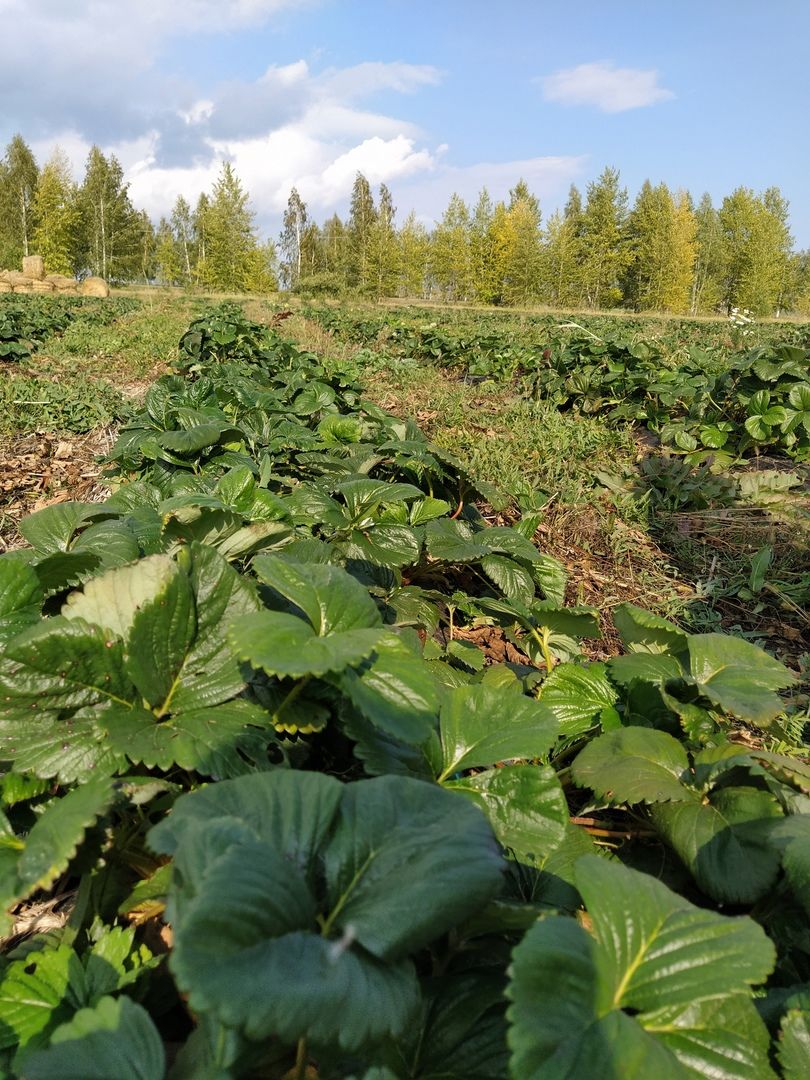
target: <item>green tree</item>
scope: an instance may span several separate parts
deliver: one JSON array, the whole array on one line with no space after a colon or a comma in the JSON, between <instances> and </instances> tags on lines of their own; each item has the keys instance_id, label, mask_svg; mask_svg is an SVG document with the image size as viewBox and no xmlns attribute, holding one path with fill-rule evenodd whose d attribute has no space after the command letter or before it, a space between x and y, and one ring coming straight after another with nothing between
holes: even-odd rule
<instances>
[{"instance_id":1,"label":"green tree","mask_svg":"<svg viewBox=\"0 0 810 1080\"><path fill-rule=\"evenodd\" d=\"M181 195L176 200L171 213L170 223L182 268L179 280L187 284L192 281L196 255L194 239L194 222L192 210L187 200Z\"/></svg>"},{"instance_id":2,"label":"green tree","mask_svg":"<svg viewBox=\"0 0 810 1080\"><path fill-rule=\"evenodd\" d=\"M33 154L21 135L15 134L7 146L4 157L0 165L0 265L10 267L19 266L21 259L31 253L31 245L35 224L34 205L39 173Z\"/></svg>"},{"instance_id":3,"label":"green tree","mask_svg":"<svg viewBox=\"0 0 810 1080\"><path fill-rule=\"evenodd\" d=\"M724 291L725 263L725 244L723 230L717 210L713 207L711 197L704 192L694 213L695 223L695 265L691 292L690 313L695 314L712 313L716 311L722 299Z\"/></svg>"},{"instance_id":4,"label":"green tree","mask_svg":"<svg viewBox=\"0 0 810 1080\"><path fill-rule=\"evenodd\" d=\"M398 292L409 297L424 297L425 293L430 249L430 238L423 224L418 220L412 211L406 219L398 234Z\"/></svg>"},{"instance_id":5,"label":"green tree","mask_svg":"<svg viewBox=\"0 0 810 1080\"><path fill-rule=\"evenodd\" d=\"M581 217L582 262L581 271L583 298L590 308L614 307L621 299L620 281L627 263L627 252L624 240L624 226L627 213L627 192L619 186L619 171L607 167L599 178L588 186L586 204Z\"/></svg>"},{"instance_id":6,"label":"green tree","mask_svg":"<svg viewBox=\"0 0 810 1080\"><path fill-rule=\"evenodd\" d=\"M787 225L787 207L777 189L770 189L766 196L758 196L749 188L739 187L723 201L719 214L724 243L724 289L723 300L729 310L733 307L746 308L760 315L768 315L777 310L784 290L792 243Z\"/></svg>"},{"instance_id":7,"label":"green tree","mask_svg":"<svg viewBox=\"0 0 810 1080\"><path fill-rule=\"evenodd\" d=\"M453 193L443 216L433 232L431 243L431 275L436 289L445 300L464 300L468 298L471 286L470 217L468 206L457 193Z\"/></svg>"},{"instance_id":8,"label":"green tree","mask_svg":"<svg viewBox=\"0 0 810 1080\"><path fill-rule=\"evenodd\" d=\"M763 203L770 216L769 231L772 237L772 248L774 260L774 277L777 284L774 305L774 312L778 318L787 304L792 287L792 271L793 239L790 232L789 217L789 205L778 187L770 187L763 193Z\"/></svg>"},{"instance_id":9,"label":"green tree","mask_svg":"<svg viewBox=\"0 0 810 1080\"><path fill-rule=\"evenodd\" d=\"M695 223L688 197L682 194L675 198L664 183L654 186L645 180L627 221L626 232L628 262L624 278L624 300L638 310L652 310L685 312L688 307L695 259L694 250Z\"/></svg>"},{"instance_id":10,"label":"green tree","mask_svg":"<svg viewBox=\"0 0 810 1080\"><path fill-rule=\"evenodd\" d=\"M543 253L540 228L541 220L539 201L529 190L522 178L510 193L510 200L507 212L509 243L504 262L504 300L511 304L526 304L537 298L541 285L541 273Z\"/></svg>"},{"instance_id":11,"label":"green tree","mask_svg":"<svg viewBox=\"0 0 810 1080\"><path fill-rule=\"evenodd\" d=\"M487 189L483 188L480 192L472 214L469 230L469 271L471 294L479 302L488 304L492 303L499 290L493 275L492 223L494 211L493 205Z\"/></svg>"},{"instance_id":12,"label":"green tree","mask_svg":"<svg viewBox=\"0 0 810 1080\"><path fill-rule=\"evenodd\" d=\"M324 272L332 274L345 286L348 282L349 239L347 229L340 217L335 213L325 222L321 231L321 239L322 261Z\"/></svg>"},{"instance_id":13,"label":"green tree","mask_svg":"<svg viewBox=\"0 0 810 1080\"><path fill-rule=\"evenodd\" d=\"M256 285L256 270L261 261L257 259L258 242L253 223L253 214L249 207L249 197L229 162L223 162L208 205L203 216L205 243L200 275L203 283L214 289L239 292L248 290L251 284Z\"/></svg>"},{"instance_id":14,"label":"green tree","mask_svg":"<svg viewBox=\"0 0 810 1080\"><path fill-rule=\"evenodd\" d=\"M547 221L544 235L543 256L540 277L541 284L540 291L543 298L550 305L559 308L576 306L580 296L580 254L581 248L577 224L565 212L555 211Z\"/></svg>"},{"instance_id":15,"label":"green tree","mask_svg":"<svg viewBox=\"0 0 810 1080\"><path fill-rule=\"evenodd\" d=\"M84 180L79 192L78 204L81 212L81 262L83 267L107 279L131 280L142 271L143 222L131 203L120 163L113 155L107 159L97 146L92 146L88 156Z\"/></svg>"},{"instance_id":16,"label":"green tree","mask_svg":"<svg viewBox=\"0 0 810 1080\"><path fill-rule=\"evenodd\" d=\"M263 244L257 244L251 251L247 260L246 273L246 288L248 292L261 293L276 291L278 287L278 263L276 247L271 239L267 239Z\"/></svg>"},{"instance_id":17,"label":"green tree","mask_svg":"<svg viewBox=\"0 0 810 1080\"><path fill-rule=\"evenodd\" d=\"M347 228L348 232L348 283L362 292L368 292L373 286L370 258L371 239L377 215L370 184L364 175L358 172L351 192L350 210Z\"/></svg>"},{"instance_id":18,"label":"green tree","mask_svg":"<svg viewBox=\"0 0 810 1080\"><path fill-rule=\"evenodd\" d=\"M308 228L308 215L306 206L295 187L292 187L282 221L282 230L280 238L280 247L283 257L281 263L281 276L286 288L295 289L300 283L304 266L305 234Z\"/></svg>"},{"instance_id":19,"label":"green tree","mask_svg":"<svg viewBox=\"0 0 810 1080\"><path fill-rule=\"evenodd\" d=\"M208 228L210 209L210 197L205 193L201 193L196 203L192 218L193 234L193 248L196 258L194 269L194 280L198 285L203 283L203 273L206 261Z\"/></svg>"},{"instance_id":20,"label":"green tree","mask_svg":"<svg viewBox=\"0 0 810 1080\"><path fill-rule=\"evenodd\" d=\"M184 278L184 268L176 236L171 223L163 216L160 220L156 233L155 254L157 269L157 276L162 283L169 286L179 284Z\"/></svg>"},{"instance_id":21,"label":"green tree","mask_svg":"<svg viewBox=\"0 0 810 1080\"><path fill-rule=\"evenodd\" d=\"M395 222L396 209L393 204L391 193L385 184L380 184L379 199L376 218L372 227L369 245L369 259L375 298L393 295L396 290L398 266L398 249Z\"/></svg>"},{"instance_id":22,"label":"green tree","mask_svg":"<svg viewBox=\"0 0 810 1080\"><path fill-rule=\"evenodd\" d=\"M69 162L64 152L57 147L40 174L33 206L34 218L36 222L33 234L33 249L43 257L47 272L71 275L76 271L78 234L80 214L77 198L77 188L72 178Z\"/></svg>"}]
</instances>

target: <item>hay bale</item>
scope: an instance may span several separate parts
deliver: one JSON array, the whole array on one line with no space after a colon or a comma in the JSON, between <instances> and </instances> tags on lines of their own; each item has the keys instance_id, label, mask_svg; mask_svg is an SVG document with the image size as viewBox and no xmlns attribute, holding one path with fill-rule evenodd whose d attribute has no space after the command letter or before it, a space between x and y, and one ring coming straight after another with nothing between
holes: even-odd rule
<instances>
[{"instance_id":1,"label":"hay bale","mask_svg":"<svg viewBox=\"0 0 810 1080\"><path fill-rule=\"evenodd\" d=\"M10 284L16 288L17 286L30 285L32 280L32 279L19 271L10 270L6 272L6 279Z\"/></svg>"},{"instance_id":2,"label":"hay bale","mask_svg":"<svg viewBox=\"0 0 810 1080\"><path fill-rule=\"evenodd\" d=\"M32 255L23 257L22 264L22 271L25 276L37 280L42 280L45 276L45 267L43 257L38 255Z\"/></svg>"},{"instance_id":3,"label":"hay bale","mask_svg":"<svg viewBox=\"0 0 810 1080\"><path fill-rule=\"evenodd\" d=\"M10 271L4 269L0 271L0 281L5 281L5 282L9 281L9 277Z\"/></svg>"},{"instance_id":4,"label":"hay bale","mask_svg":"<svg viewBox=\"0 0 810 1080\"><path fill-rule=\"evenodd\" d=\"M24 284L14 284L13 289L14 294L29 294L33 293L32 283L29 281Z\"/></svg>"},{"instance_id":5,"label":"hay bale","mask_svg":"<svg viewBox=\"0 0 810 1080\"><path fill-rule=\"evenodd\" d=\"M66 275L60 274L48 274L45 279L47 282L51 282L55 288L59 289L66 288L75 288L77 284L76 279Z\"/></svg>"},{"instance_id":6,"label":"hay bale","mask_svg":"<svg viewBox=\"0 0 810 1080\"><path fill-rule=\"evenodd\" d=\"M0 279L0 293L11 293L13 290L11 285L8 281Z\"/></svg>"},{"instance_id":7,"label":"hay bale","mask_svg":"<svg viewBox=\"0 0 810 1080\"><path fill-rule=\"evenodd\" d=\"M31 284L31 290L35 293L52 293L54 290L54 284L45 280L34 280Z\"/></svg>"},{"instance_id":8,"label":"hay bale","mask_svg":"<svg viewBox=\"0 0 810 1080\"><path fill-rule=\"evenodd\" d=\"M78 295L78 288L76 282L72 282L71 284L57 287L55 291L60 295Z\"/></svg>"},{"instance_id":9,"label":"hay bale","mask_svg":"<svg viewBox=\"0 0 810 1080\"><path fill-rule=\"evenodd\" d=\"M108 284L103 278L99 277L91 276L80 282L78 289L79 295L95 297L108 297L110 292Z\"/></svg>"}]
</instances>

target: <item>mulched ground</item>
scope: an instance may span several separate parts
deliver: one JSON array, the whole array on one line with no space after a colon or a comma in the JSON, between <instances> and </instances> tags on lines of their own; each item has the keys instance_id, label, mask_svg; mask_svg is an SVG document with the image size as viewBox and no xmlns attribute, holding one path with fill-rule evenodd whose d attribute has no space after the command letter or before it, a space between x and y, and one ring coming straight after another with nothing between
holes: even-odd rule
<instances>
[{"instance_id":1,"label":"mulched ground","mask_svg":"<svg viewBox=\"0 0 810 1080\"><path fill-rule=\"evenodd\" d=\"M21 518L52 503L71 500L82 501L99 501L110 494L101 477L104 467L95 459L108 453L114 441L114 432L110 427L79 436L60 436L38 433L0 438L0 552L19 546L23 542L16 525Z\"/></svg>"}]
</instances>

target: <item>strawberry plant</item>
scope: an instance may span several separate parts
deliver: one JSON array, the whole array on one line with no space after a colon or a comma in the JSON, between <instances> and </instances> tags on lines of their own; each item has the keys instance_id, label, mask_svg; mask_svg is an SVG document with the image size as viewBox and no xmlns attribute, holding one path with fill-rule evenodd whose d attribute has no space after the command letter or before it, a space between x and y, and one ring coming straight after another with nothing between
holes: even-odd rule
<instances>
[{"instance_id":1,"label":"strawberry plant","mask_svg":"<svg viewBox=\"0 0 810 1080\"><path fill-rule=\"evenodd\" d=\"M354 1078L502 1078L623 1076L796 1078L807 1073L810 969L808 890L810 780L805 745L774 745L795 681L783 665L746 640L693 633L628 604L613 611L624 651L599 664L585 660L579 642L601 633L595 610L565 605L565 568L534 545L536 515L519 527L489 526L480 511L481 485L417 429L364 400L362 385L227 308L195 322L180 373L157 380L110 455L116 492L103 503L54 503L22 522L27 547L0 556L0 878L5 934L0 963L0 1069L13 1076ZM611 377L598 392L620 398L654 354L636 348L600 353ZM481 627L505 636L520 662L496 663L472 642ZM786 386L785 426L803 415L802 381L779 369ZM762 355L734 384L749 400L764 371ZM45 932L30 928L39 904L68 911Z\"/></svg>"}]
</instances>

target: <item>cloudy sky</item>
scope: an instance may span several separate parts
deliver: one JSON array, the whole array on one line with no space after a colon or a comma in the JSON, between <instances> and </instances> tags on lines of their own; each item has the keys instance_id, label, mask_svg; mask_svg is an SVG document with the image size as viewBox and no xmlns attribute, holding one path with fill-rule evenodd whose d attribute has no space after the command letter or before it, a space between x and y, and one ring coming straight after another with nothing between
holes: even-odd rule
<instances>
[{"instance_id":1,"label":"cloudy sky","mask_svg":"<svg viewBox=\"0 0 810 1080\"><path fill-rule=\"evenodd\" d=\"M192 199L211 186L222 160L230 160L249 191L262 233L275 234L291 186L296 185L317 219L344 209L356 171L391 187L401 218L411 207L428 222L440 215L452 190L471 200L483 184L498 198L522 175L539 196L545 214L563 201L571 181L584 187L608 164L618 167L632 195L646 177L720 199L740 183L759 190L777 184L790 201L793 231L800 246L810 246L810 96L805 78L810 57L810 7L805 0L669 0L551 0L97 0L0 0L0 19L6 43L0 68L0 141L20 131L42 162L57 143L68 152L79 179L88 148L94 142L118 156L126 171L133 201L156 217L168 211L179 192Z\"/></svg>"}]
</instances>

